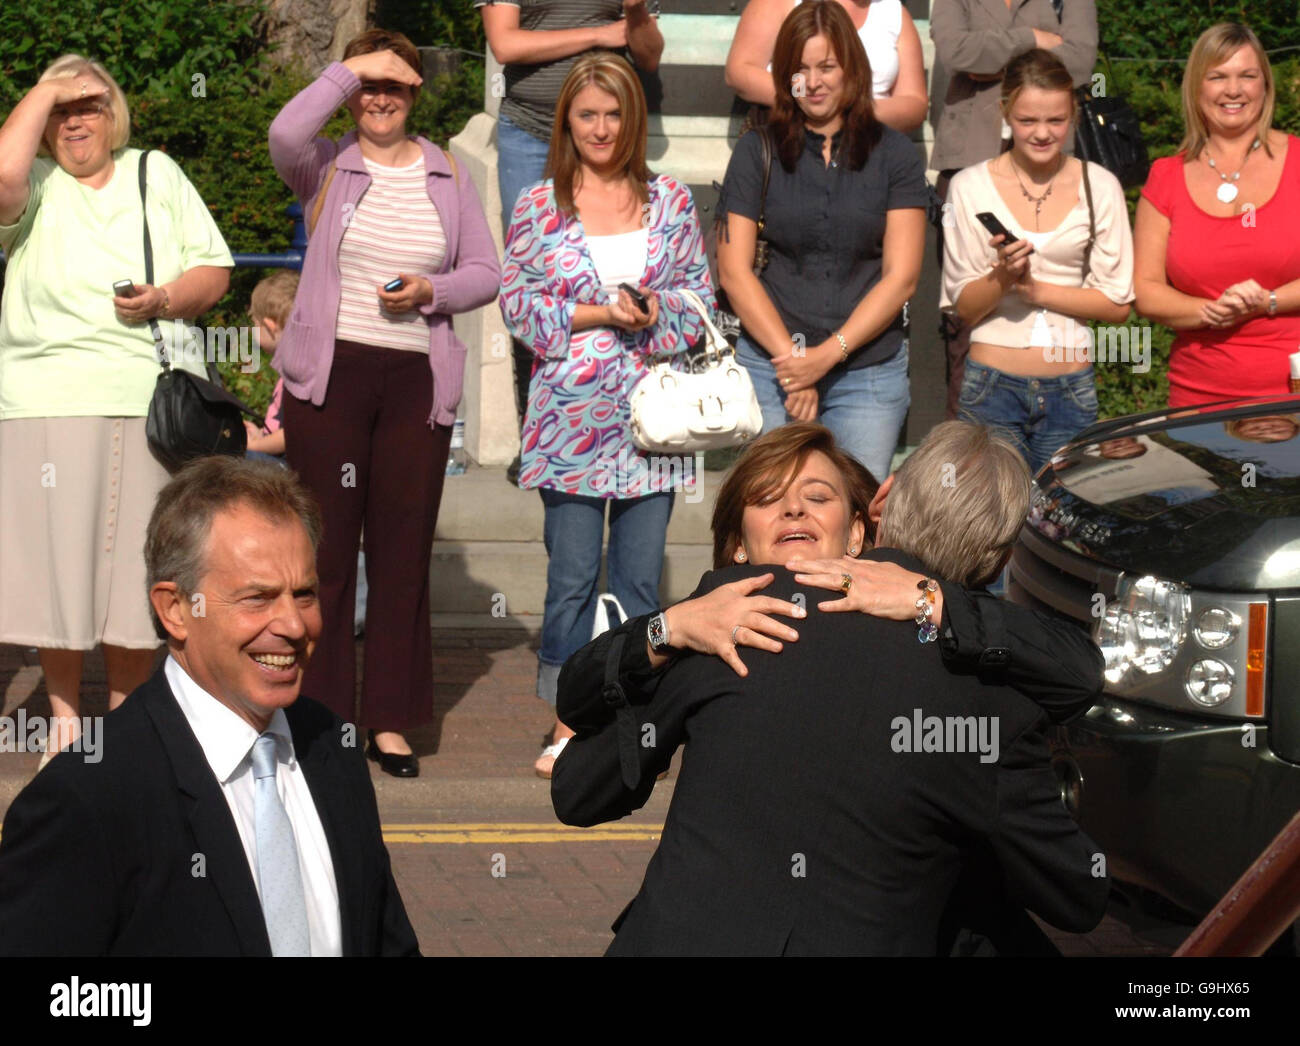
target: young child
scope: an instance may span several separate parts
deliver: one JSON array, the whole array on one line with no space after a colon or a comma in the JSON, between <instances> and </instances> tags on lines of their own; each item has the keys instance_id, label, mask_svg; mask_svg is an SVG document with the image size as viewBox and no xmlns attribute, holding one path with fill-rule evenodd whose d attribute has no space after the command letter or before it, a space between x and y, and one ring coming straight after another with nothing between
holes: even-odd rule
<instances>
[{"instance_id":1,"label":"young child","mask_svg":"<svg viewBox=\"0 0 1300 1046\"><path fill-rule=\"evenodd\" d=\"M288 320L299 283L299 275L295 271L280 269L260 281L252 292L249 309L251 319L258 326L261 349L273 356L280 336ZM285 451L285 436L280 419L283 391L283 379L279 379L267 410L265 428L259 429L250 422L244 421L248 433L247 456L266 458L282 462Z\"/></svg>"}]
</instances>

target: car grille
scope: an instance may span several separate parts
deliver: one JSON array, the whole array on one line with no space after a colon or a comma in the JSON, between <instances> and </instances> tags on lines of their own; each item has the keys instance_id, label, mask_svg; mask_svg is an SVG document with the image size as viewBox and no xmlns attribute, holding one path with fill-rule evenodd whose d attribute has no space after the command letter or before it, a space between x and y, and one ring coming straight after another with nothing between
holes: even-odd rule
<instances>
[{"instance_id":1,"label":"car grille","mask_svg":"<svg viewBox=\"0 0 1300 1046\"><path fill-rule=\"evenodd\" d=\"M1046 539L1030 526L1025 525L1013 553L1007 592L1013 602L1064 615L1090 630L1097 616L1098 592L1108 601L1114 597L1121 572L1063 548Z\"/></svg>"}]
</instances>

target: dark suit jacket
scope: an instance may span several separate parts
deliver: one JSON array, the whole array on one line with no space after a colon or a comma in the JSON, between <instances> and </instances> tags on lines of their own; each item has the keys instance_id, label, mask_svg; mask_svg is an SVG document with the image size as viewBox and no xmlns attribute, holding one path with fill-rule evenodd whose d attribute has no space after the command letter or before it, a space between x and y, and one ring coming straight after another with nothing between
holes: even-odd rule
<instances>
[{"instance_id":1,"label":"dark suit jacket","mask_svg":"<svg viewBox=\"0 0 1300 1046\"><path fill-rule=\"evenodd\" d=\"M7 813L0 845L0 955L270 956L270 945L252 874L226 799L161 669L105 719L100 762L91 764L74 752L57 756L16 798ZM392 876L368 769L359 747L342 746L342 721L317 702L301 696L286 712L295 747L332 854L340 904L344 956L418 955L418 944Z\"/></svg>"},{"instance_id":2,"label":"dark suit jacket","mask_svg":"<svg viewBox=\"0 0 1300 1046\"><path fill-rule=\"evenodd\" d=\"M946 669L933 645L918 644L915 625L847 614L813 614L799 623L800 639L776 655L741 647L750 675L741 679L719 658L685 655L665 672L648 704L633 706L634 731L588 690L573 695L560 676L559 718L579 731L555 765L551 794L558 817L567 824L590 825L620 817L642 806L679 745L686 745L662 840L640 891L618 926L610 954L935 954L940 916L965 861L992 853L1005 895L1064 929L1093 928L1104 913L1110 883L1092 875L1097 847L1082 835L1064 808L1048 758L1042 709L1013 690ZM997 718L998 762L985 764L975 753L899 751L900 721L910 725L918 708L923 716ZM620 764L620 732L633 735L639 774L630 788ZM713 572L701 587L706 589L771 569L753 566ZM789 599L796 590L791 573L781 570L766 593ZM870 554L918 570L918 565L895 551ZM808 591L809 603L826 595Z\"/></svg>"}]
</instances>

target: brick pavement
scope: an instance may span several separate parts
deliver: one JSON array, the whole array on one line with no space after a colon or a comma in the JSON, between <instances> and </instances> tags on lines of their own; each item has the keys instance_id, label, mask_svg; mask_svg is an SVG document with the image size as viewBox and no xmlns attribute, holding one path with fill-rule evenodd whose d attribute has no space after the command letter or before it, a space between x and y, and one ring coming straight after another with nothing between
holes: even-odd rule
<instances>
[{"instance_id":1,"label":"brick pavement","mask_svg":"<svg viewBox=\"0 0 1300 1046\"><path fill-rule=\"evenodd\" d=\"M616 838L586 841L601 830L568 830L553 820L547 783L534 776L531 767L550 722L548 711L533 695L535 635L519 628L435 630L435 723L407 735L421 759L421 777L414 781L396 780L371 768L397 882L426 955L592 955L601 953L612 938L608 926L635 893L656 843L651 837L664 820L674 775L659 785L646 808L617 826ZM1047 931L1067 955L1168 955L1183 931L1143 923L1113 905L1114 913L1088 936ZM30 715L48 715L48 703L33 656L19 648L0 645L0 691L6 695L6 713L22 703ZM35 770L38 754L4 753L0 755L0 809L4 809ZM103 712L106 700L102 663L97 653L87 659L85 715ZM1141 936L1117 916L1138 924Z\"/></svg>"}]
</instances>

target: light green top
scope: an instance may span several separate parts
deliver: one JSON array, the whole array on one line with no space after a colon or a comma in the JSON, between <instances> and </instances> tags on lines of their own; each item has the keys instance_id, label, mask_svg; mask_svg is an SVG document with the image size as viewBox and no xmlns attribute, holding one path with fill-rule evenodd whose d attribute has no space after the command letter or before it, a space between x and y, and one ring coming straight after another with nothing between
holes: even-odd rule
<instances>
[{"instance_id":1,"label":"light green top","mask_svg":"<svg viewBox=\"0 0 1300 1046\"><path fill-rule=\"evenodd\" d=\"M138 180L140 150L126 148L115 155L115 170L108 184L97 190L83 185L48 158L35 158L29 178L30 194L26 210L15 225L0 226L0 241L8 260L0 312L0 419L61 416L145 416L160 369L148 324L125 325L114 312L112 284L122 279L145 283L143 232ZM168 283L195 266L233 267L232 257L206 205L173 160L155 150L148 159L147 205L156 285ZM170 357L198 375L205 371L192 342L186 354L184 326L160 320Z\"/></svg>"}]
</instances>

